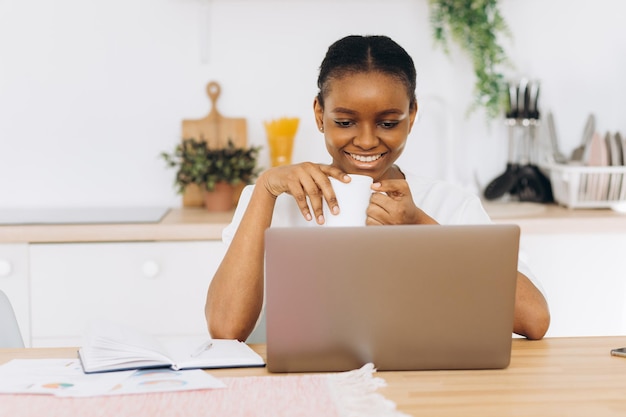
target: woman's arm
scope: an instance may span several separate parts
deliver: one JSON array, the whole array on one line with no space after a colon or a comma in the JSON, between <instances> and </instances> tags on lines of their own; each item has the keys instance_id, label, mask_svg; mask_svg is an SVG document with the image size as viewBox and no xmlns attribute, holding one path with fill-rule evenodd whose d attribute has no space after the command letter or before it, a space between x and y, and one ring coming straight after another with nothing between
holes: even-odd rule
<instances>
[{"instance_id":1,"label":"woman's arm","mask_svg":"<svg viewBox=\"0 0 626 417\"><path fill-rule=\"evenodd\" d=\"M550 322L550 315L547 303L543 295L531 281L523 274L518 272L517 277L515 306L514 317L514 327L513 331L518 334L534 340L543 338L548 329Z\"/></svg>"},{"instance_id":2,"label":"woman's arm","mask_svg":"<svg viewBox=\"0 0 626 417\"><path fill-rule=\"evenodd\" d=\"M263 272L264 252L264 231L270 226L276 198L265 191L262 187L255 187L248 206L243 216L240 224L226 253L211 282L208 290L205 311L209 332L213 338L236 339L244 341L253 330L262 307L264 286Z\"/></svg>"},{"instance_id":3,"label":"woman's arm","mask_svg":"<svg viewBox=\"0 0 626 417\"><path fill-rule=\"evenodd\" d=\"M295 199L305 219L322 223L322 198L327 201L331 209L337 206L336 198L328 177L332 176L343 181L350 181L341 170L328 166L309 163L274 168L264 172L258 179L248 205L231 243L209 286L206 299L205 312L209 332L213 338L237 339L244 341L253 330L262 309L264 290L264 234L266 229L270 227L277 196L283 193L289 193Z\"/></svg>"}]
</instances>

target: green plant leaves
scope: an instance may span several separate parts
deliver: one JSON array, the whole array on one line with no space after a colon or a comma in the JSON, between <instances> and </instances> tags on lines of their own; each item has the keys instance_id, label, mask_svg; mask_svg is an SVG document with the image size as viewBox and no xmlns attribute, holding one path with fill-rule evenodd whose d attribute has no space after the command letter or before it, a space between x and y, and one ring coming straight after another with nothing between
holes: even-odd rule
<instances>
[{"instance_id":1,"label":"green plant leaves","mask_svg":"<svg viewBox=\"0 0 626 417\"><path fill-rule=\"evenodd\" d=\"M471 109L483 106L488 117L494 119L503 113L506 101L506 87L504 78L500 68L505 65L511 66L504 50L500 45L498 37L502 35L510 37L510 33L507 25L499 11L497 0L429 0L431 14L430 19L435 41L448 53L448 43L450 39L458 44L470 57L475 71L474 102Z\"/></svg>"},{"instance_id":2,"label":"green plant leaves","mask_svg":"<svg viewBox=\"0 0 626 417\"><path fill-rule=\"evenodd\" d=\"M159 155L165 160L168 167L177 169L174 185L179 193L183 194L185 186L194 183L210 191L214 189L216 184L223 181L234 185L243 182L249 185L261 171L257 166L258 153L261 147L237 148L230 139L226 147L218 149L211 149L206 142L190 138L184 140L174 148L173 154L163 152Z\"/></svg>"}]
</instances>

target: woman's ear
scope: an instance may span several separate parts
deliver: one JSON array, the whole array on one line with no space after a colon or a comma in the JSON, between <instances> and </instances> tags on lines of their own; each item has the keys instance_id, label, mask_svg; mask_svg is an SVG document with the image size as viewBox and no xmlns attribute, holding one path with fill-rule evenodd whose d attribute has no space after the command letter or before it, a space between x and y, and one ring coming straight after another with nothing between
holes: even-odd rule
<instances>
[{"instance_id":1,"label":"woman's ear","mask_svg":"<svg viewBox=\"0 0 626 417\"><path fill-rule=\"evenodd\" d=\"M410 115L409 113L410 121L409 132L410 132L416 119L418 112L418 104L416 99L411 105L410 108Z\"/></svg>"},{"instance_id":2,"label":"woman's ear","mask_svg":"<svg viewBox=\"0 0 626 417\"><path fill-rule=\"evenodd\" d=\"M318 97L316 97L313 104L315 120L319 131L322 132L324 131L323 113L324 113L323 107L319 101Z\"/></svg>"}]
</instances>

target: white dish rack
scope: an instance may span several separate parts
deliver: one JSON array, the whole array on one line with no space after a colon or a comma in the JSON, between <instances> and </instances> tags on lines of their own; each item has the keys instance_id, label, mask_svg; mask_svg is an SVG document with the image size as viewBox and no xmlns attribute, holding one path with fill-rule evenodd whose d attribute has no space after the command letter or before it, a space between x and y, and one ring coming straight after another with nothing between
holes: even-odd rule
<instances>
[{"instance_id":1,"label":"white dish rack","mask_svg":"<svg viewBox=\"0 0 626 417\"><path fill-rule=\"evenodd\" d=\"M550 164L541 167L549 172L554 198L556 202L569 208L610 208L622 203L626 202L626 166L591 166L556 164Z\"/></svg>"}]
</instances>

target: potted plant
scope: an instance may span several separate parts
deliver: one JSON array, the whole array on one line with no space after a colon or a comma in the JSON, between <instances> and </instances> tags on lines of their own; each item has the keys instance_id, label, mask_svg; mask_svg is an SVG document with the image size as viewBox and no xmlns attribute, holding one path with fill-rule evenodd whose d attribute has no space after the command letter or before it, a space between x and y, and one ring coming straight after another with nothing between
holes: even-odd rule
<instances>
[{"instance_id":1,"label":"potted plant","mask_svg":"<svg viewBox=\"0 0 626 417\"><path fill-rule=\"evenodd\" d=\"M168 166L174 168L178 168L174 182L178 193L183 195L183 206L188 207L200 207L204 205L204 195L201 186L204 182L203 178L206 162L206 147L204 143L191 140L184 140L174 148L173 154L162 152L161 155L165 160Z\"/></svg>"},{"instance_id":2,"label":"potted plant","mask_svg":"<svg viewBox=\"0 0 626 417\"><path fill-rule=\"evenodd\" d=\"M256 177L260 171L257 167L257 160L260 147L239 148L229 139L227 146L222 148L211 148L206 141L189 138L179 143L171 154L166 152L161 153L162 158L166 161L168 167L177 168L177 172L174 183L178 193L186 195L189 188L195 188L201 192L203 204L198 204L199 196L191 196L184 205L203 205L211 211L223 211L232 209L238 198L236 187L250 184Z\"/></svg>"}]
</instances>

